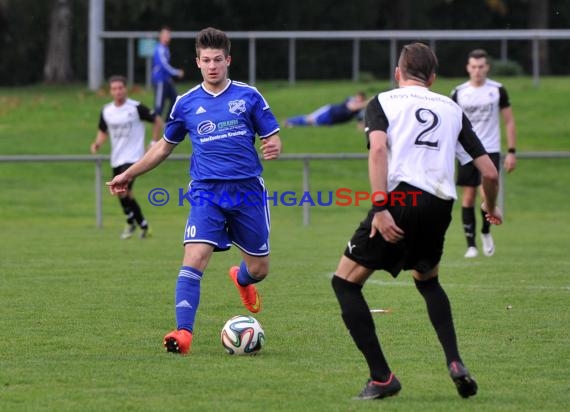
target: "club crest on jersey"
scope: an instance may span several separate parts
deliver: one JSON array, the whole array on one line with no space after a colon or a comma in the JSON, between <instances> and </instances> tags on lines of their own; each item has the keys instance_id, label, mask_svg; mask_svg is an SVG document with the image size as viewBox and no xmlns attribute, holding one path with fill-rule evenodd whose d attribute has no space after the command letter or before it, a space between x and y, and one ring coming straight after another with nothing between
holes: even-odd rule
<instances>
[{"instance_id":1,"label":"club crest on jersey","mask_svg":"<svg viewBox=\"0 0 570 412\"><path fill-rule=\"evenodd\" d=\"M245 100L241 99L239 100L235 100L231 101L228 103L229 107L229 112L235 114L235 115L239 115L245 112L246 112Z\"/></svg>"}]
</instances>

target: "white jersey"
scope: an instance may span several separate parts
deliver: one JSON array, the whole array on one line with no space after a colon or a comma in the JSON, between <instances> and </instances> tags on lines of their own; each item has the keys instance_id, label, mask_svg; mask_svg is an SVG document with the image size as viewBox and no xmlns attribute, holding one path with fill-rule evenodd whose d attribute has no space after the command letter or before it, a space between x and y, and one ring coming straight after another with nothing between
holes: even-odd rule
<instances>
[{"instance_id":1,"label":"white jersey","mask_svg":"<svg viewBox=\"0 0 570 412\"><path fill-rule=\"evenodd\" d=\"M154 122L155 114L150 112L150 110L139 102L128 98L123 105L116 106L114 102L109 103L103 107L100 118L99 125L99 130L109 134L111 145L111 166L114 168L126 164L134 163L140 159L144 154L145 148L145 129L143 120Z\"/></svg>"},{"instance_id":2,"label":"white jersey","mask_svg":"<svg viewBox=\"0 0 570 412\"><path fill-rule=\"evenodd\" d=\"M448 97L435 93L424 87L416 86L408 86L381 93L368 104L365 118L367 134L375 130L387 132L388 160L388 191L393 191L400 182L405 182L445 200L457 198L454 180L456 156L463 165L486 153L484 149L460 107Z\"/></svg>"},{"instance_id":3,"label":"white jersey","mask_svg":"<svg viewBox=\"0 0 570 412\"><path fill-rule=\"evenodd\" d=\"M459 104L471 122L476 133L489 153L500 153L500 110L510 106L509 99L506 91L502 84L492 80L486 79L485 83L478 87L474 87L468 81L455 88L452 94L452 99Z\"/></svg>"}]
</instances>

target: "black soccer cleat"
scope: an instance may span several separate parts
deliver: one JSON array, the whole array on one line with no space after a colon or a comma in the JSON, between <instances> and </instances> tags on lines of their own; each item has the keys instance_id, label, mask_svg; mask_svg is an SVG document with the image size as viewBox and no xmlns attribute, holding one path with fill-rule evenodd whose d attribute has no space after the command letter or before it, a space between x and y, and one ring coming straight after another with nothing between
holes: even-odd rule
<instances>
[{"instance_id":1,"label":"black soccer cleat","mask_svg":"<svg viewBox=\"0 0 570 412\"><path fill-rule=\"evenodd\" d=\"M363 400L369 400L380 399L398 394L401 389L401 385L399 381L392 372L388 380L384 382L375 381L371 379L367 381L366 385L360 394L354 399Z\"/></svg>"},{"instance_id":2,"label":"black soccer cleat","mask_svg":"<svg viewBox=\"0 0 570 412\"><path fill-rule=\"evenodd\" d=\"M477 393L478 386L475 380L469 373L469 372L462 363L457 361L452 361L449 366L450 375L453 381L456 386L458 392L461 397L466 398L473 396Z\"/></svg>"},{"instance_id":3,"label":"black soccer cleat","mask_svg":"<svg viewBox=\"0 0 570 412\"><path fill-rule=\"evenodd\" d=\"M148 238L152 236L152 231L150 227L151 226L147 226L143 228L141 228L140 238L143 239Z\"/></svg>"}]
</instances>

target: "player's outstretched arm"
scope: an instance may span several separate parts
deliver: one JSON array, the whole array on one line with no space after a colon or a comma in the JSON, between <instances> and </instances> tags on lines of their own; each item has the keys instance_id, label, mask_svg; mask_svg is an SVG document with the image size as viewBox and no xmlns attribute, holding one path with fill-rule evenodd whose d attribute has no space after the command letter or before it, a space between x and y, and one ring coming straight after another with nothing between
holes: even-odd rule
<instances>
[{"instance_id":1,"label":"player's outstretched arm","mask_svg":"<svg viewBox=\"0 0 570 412\"><path fill-rule=\"evenodd\" d=\"M116 176L110 182L106 182L110 192L113 196L127 191L128 185L132 178L125 173L121 174Z\"/></svg>"},{"instance_id":2,"label":"player's outstretched arm","mask_svg":"<svg viewBox=\"0 0 570 412\"><path fill-rule=\"evenodd\" d=\"M129 183L138 176L143 174L159 165L162 161L166 159L173 150L176 145L169 143L163 139L161 139L147 151L143 157L139 161L135 163L124 172L114 177L110 182L106 182L111 194L115 195L126 191Z\"/></svg>"},{"instance_id":3,"label":"player's outstretched arm","mask_svg":"<svg viewBox=\"0 0 570 412\"><path fill-rule=\"evenodd\" d=\"M281 153L282 145L280 138L278 134L273 135L268 137L261 140L261 149L262 155L264 160L270 160L277 159Z\"/></svg>"},{"instance_id":4,"label":"player's outstretched arm","mask_svg":"<svg viewBox=\"0 0 570 412\"><path fill-rule=\"evenodd\" d=\"M481 208L482 210L486 212L485 218L489 223L493 224L498 225L502 224L503 219L502 212L499 208L498 206L495 206L492 212L488 212L488 209L485 203L482 203Z\"/></svg>"},{"instance_id":5,"label":"player's outstretched arm","mask_svg":"<svg viewBox=\"0 0 570 412\"><path fill-rule=\"evenodd\" d=\"M499 188L499 176L496 168L489 156L485 154L486 155L480 156L473 160L474 164L481 173L482 181L482 186L485 197L485 200L481 207L487 213L486 218L490 223L498 225L502 223L502 213L496 204Z\"/></svg>"}]
</instances>

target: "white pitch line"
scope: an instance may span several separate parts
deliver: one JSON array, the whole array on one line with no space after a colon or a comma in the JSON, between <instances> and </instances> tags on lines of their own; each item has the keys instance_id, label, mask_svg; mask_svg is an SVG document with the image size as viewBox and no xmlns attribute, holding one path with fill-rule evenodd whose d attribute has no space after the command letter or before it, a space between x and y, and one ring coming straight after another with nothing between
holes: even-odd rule
<instances>
[{"instance_id":1,"label":"white pitch line","mask_svg":"<svg viewBox=\"0 0 570 412\"><path fill-rule=\"evenodd\" d=\"M570 286L559 286L561 287L554 286L532 285L488 285L466 284L447 283L443 280L441 285L445 288L459 288L468 289L491 290L511 290L515 289L522 290L551 291L570 291ZM403 286L416 287L413 283L408 282L404 283L400 282L392 282L374 279L370 279L366 282L378 285L394 287Z\"/></svg>"},{"instance_id":2,"label":"white pitch line","mask_svg":"<svg viewBox=\"0 0 570 412\"><path fill-rule=\"evenodd\" d=\"M459 288L468 289L491 290L524 290L547 291L570 291L570 285L563 286L533 285L518 285L514 284L504 285L484 285L461 283L463 284L447 283L444 278L441 285L445 288ZM372 278L367 280L366 284L371 284L390 287L415 287L414 282L388 281ZM333 274L329 273L325 275L330 278L331 278Z\"/></svg>"}]
</instances>

